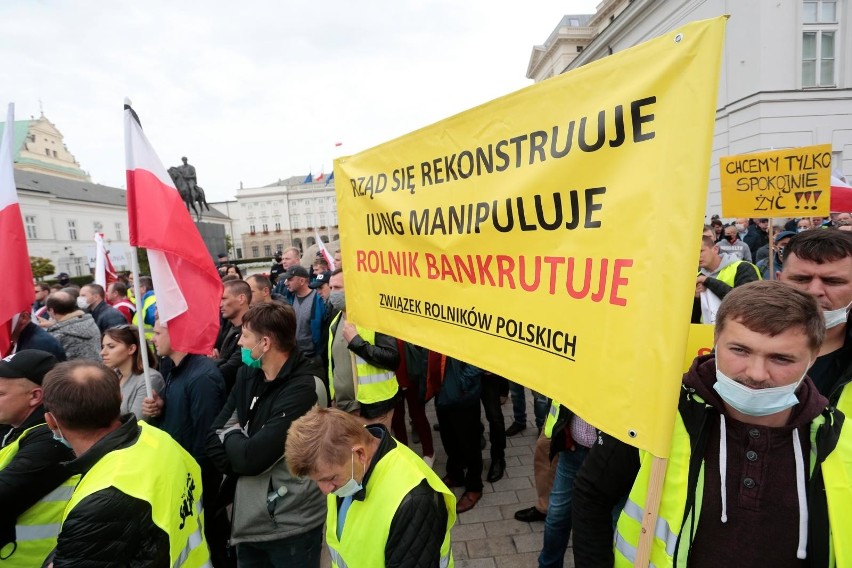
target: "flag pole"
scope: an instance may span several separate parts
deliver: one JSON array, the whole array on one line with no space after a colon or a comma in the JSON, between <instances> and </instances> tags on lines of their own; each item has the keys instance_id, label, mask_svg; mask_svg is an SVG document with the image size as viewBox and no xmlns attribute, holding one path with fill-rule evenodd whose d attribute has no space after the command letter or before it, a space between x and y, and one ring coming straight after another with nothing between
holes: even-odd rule
<instances>
[{"instance_id":1,"label":"flag pole","mask_svg":"<svg viewBox=\"0 0 852 568\"><path fill-rule=\"evenodd\" d=\"M137 247L131 246L131 266L133 277L134 294L136 303L137 325L139 340L139 350L143 365L143 371L147 398L153 398L149 364L148 359L148 348L146 338L144 333L145 317L143 310L143 300L140 292L139 279L140 279Z\"/></svg>"},{"instance_id":2,"label":"flag pole","mask_svg":"<svg viewBox=\"0 0 852 568\"><path fill-rule=\"evenodd\" d=\"M768 265L769 269L769 280L775 280L774 269L774 259L775 253L774 249L773 220L774 219L770 219L768 230L769 244L769 261Z\"/></svg>"},{"instance_id":3,"label":"flag pole","mask_svg":"<svg viewBox=\"0 0 852 568\"><path fill-rule=\"evenodd\" d=\"M635 563L635 567L647 568L650 564L650 555L655 533L664 480L668 463L668 459L653 456L648 486L643 518Z\"/></svg>"}]
</instances>

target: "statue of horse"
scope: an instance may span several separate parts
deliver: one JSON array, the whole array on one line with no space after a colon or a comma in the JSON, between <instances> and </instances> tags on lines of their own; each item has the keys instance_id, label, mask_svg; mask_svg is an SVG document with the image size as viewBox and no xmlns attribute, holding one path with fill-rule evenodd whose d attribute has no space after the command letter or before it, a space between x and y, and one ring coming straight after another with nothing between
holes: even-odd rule
<instances>
[{"instance_id":1,"label":"statue of horse","mask_svg":"<svg viewBox=\"0 0 852 568\"><path fill-rule=\"evenodd\" d=\"M186 181L176 167L169 167L168 172L173 182L186 206L188 211L192 210L195 214L197 222L201 222L201 214L195 205L195 197L190 190Z\"/></svg>"},{"instance_id":2,"label":"statue of horse","mask_svg":"<svg viewBox=\"0 0 852 568\"><path fill-rule=\"evenodd\" d=\"M201 186L195 185L195 191L194 200L198 205L198 209L200 213L203 212L204 207L209 213L210 208L206 200L205 192Z\"/></svg>"}]
</instances>

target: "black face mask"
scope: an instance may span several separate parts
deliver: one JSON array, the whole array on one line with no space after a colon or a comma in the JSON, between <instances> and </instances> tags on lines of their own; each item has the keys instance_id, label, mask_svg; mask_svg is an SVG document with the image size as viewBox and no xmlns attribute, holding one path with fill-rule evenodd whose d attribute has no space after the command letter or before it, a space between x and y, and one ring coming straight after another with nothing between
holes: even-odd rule
<instances>
[{"instance_id":1,"label":"black face mask","mask_svg":"<svg viewBox=\"0 0 852 568\"><path fill-rule=\"evenodd\" d=\"M727 239L730 243L734 243L738 237L735 235L732 236L726 236L726 241Z\"/></svg>"}]
</instances>

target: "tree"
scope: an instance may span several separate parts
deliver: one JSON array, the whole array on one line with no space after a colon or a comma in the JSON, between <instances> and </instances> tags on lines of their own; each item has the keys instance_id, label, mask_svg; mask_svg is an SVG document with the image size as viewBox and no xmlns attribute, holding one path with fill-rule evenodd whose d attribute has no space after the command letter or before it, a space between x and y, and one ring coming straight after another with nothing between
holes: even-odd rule
<instances>
[{"instance_id":1,"label":"tree","mask_svg":"<svg viewBox=\"0 0 852 568\"><path fill-rule=\"evenodd\" d=\"M230 235L226 234L225 237L226 252L228 253L229 257L234 255L233 247L233 243L232 239Z\"/></svg>"},{"instance_id":2,"label":"tree","mask_svg":"<svg viewBox=\"0 0 852 568\"><path fill-rule=\"evenodd\" d=\"M33 277L37 280L41 280L45 277L55 272L55 268L52 262L48 258L30 256L30 260Z\"/></svg>"}]
</instances>

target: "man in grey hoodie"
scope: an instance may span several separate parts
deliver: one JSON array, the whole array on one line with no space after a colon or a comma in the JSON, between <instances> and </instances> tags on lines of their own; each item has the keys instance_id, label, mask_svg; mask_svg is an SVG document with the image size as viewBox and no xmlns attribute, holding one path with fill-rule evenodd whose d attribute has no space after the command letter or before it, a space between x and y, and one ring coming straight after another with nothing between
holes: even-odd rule
<instances>
[{"instance_id":1,"label":"man in grey hoodie","mask_svg":"<svg viewBox=\"0 0 852 568\"><path fill-rule=\"evenodd\" d=\"M100 331L91 314L84 313L77 305L75 298L65 291L57 291L49 296L46 303L47 310L51 318L55 323L47 328L48 332L57 339L65 350L68 360L83 359L100 362Z\"/></svg>"}]
</instances>

